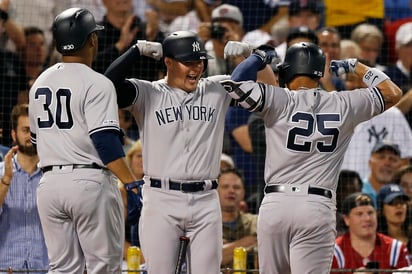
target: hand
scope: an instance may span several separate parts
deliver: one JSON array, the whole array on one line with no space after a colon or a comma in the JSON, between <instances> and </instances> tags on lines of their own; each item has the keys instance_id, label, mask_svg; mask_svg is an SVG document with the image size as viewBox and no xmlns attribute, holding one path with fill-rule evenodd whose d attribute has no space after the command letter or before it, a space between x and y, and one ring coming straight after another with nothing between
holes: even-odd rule
<instances>
[{"instance_id":1,"label":"hand","mask_svg":"<svg viewBox=\"0 0 412 274\"><path fill-rule=\"evenodd\" d=\"M130 225L133 225L138 223L140 217L142 206L142 191L141 187L144 183L144 181L143 180L139 180L131 183L125 184L125 187L127 195L127 214L126 223ZM134 191L138 191L137 193Z\"/></svg>"},{"instance_id":2,"label":"hand","mask_svg":"<svg viewBox=\"0 0 412 274\"><path fill-rule=\"evenodd\" d=\"M330 63L330 72L336 76L338 77L341 75L346 74L344 73L354 72L357 64L357 59L355 58L348 58L350 59L338 60L332 60Z\"/></svg>"},{"instance_id":3,"label":"hand","mask_svg":"<svg viewBox=\"0 0 412 274\"><path fill-rule=\"evenodd\" d=\"M251 47L246 43L234 41L228 41L224 49L224 59L230 58L233 57L237 57L242 56L246 58L247 57L251 54Z\"/></svg>"},{"instance_id":4,"label":"hand","mask_svg":"<svg viewBox=\"0 0 412 274\"><path fill-rule=\"evenodd\" d=\"M4 159L4 173L1 179L3 180L5 184L10 184L13 176L13 166L12 159L14 155L17 151L18 150L18 146L14 146L5 154Z\"/></svg>"},{"instance_id":5,"label":"hand","mask_svg":"<svg viewBox=\"0 0 412 274\"><path fill-rule=\"evenodd\" d=\"M145 56L150 57L158 61L162 58L163 54L162 48L162 44L157 42L152 42L144 40L138 40L136 44L137 48L138 47L140 54Z\"/></svg>"},{"instance_id":6,"label":"hand","mask_svg":"<svg viewBox=\"0 0 412 274\"><path fill-rule=\"evenodd\" d=\"M268 64L270 65L273 62L279 63L279 58L275 49L275 48L269 45L262 45L253 50L252 54L257 56L260 58L261 58L265 65Z\"/></svg>"}]
</instances>

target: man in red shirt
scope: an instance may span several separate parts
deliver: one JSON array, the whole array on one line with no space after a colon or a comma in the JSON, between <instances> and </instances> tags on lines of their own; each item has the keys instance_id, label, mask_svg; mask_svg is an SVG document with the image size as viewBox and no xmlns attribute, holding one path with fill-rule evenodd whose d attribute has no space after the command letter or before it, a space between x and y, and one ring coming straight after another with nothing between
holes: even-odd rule
<instances>
[{"instance_id":1,"label":"man in red shirt","mask_svg":"<svg viewBox=\"0 0 412 274\"><path fill-rule=\"evenodd\" d=\"M349 231L336 239L332 268L351 269L353 270L346 273L353 273L354 269L376 268L385 269L397 269L408 265L407 260L408 251L406 246L400 241L380 233L377 233L377 214L372 199L366 194L358 192L347 196L343 202L342 209L344 221Z\"/></svg>"}]
</instances>

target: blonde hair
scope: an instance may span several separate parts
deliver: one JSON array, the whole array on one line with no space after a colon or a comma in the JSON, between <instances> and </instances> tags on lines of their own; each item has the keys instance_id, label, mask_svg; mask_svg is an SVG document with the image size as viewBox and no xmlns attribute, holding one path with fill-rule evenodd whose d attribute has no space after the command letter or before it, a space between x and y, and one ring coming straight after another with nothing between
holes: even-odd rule
<instances>
[{"instance_id":1,"label":"blonde hair","mask_svg":"<svg viewBox=\"0 0 412 274\"><path fill-rule=\"evenodd\" d=\"M366 38L370 37L377 38L381 46L384 40L384 37L382 32L379 28L372 24L364 23L359 25L351 32L351 39L357 43L359 43L365 39Z\"/></svg>"},{"instance_id":2,"label":"blonde hair","mask_svg":"<svg viewBox=\"0 0 412 274\"><path fill-rule=\"evenodd\" d=\"M140 139L136 141L135 142L129 150L127 151L126 156L126 161L129 166L131 164L131 160L134 154L138 151L142 151L142 144L140 140Z\"/></svg>"}]
</instances>

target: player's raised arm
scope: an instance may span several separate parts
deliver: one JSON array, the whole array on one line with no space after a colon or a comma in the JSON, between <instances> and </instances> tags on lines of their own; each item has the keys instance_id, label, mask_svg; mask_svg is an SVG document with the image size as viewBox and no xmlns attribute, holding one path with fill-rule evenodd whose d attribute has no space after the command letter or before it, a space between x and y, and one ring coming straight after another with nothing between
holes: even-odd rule
<instances>
[{"instance_id":1,"label":"player's raised arm","mask_svg":"<svg viewBox=\"0 0 412 274\"><path fill-rule=\"evenodd\" d=\"M355 73L362 78L362 81L370 88L377 88L382 95L385 103L384 108L385 110L395 105L399 101L402 96L402 92L400 88L383 72L375 68L372 68L363 64L353 57L349 59L341 60L332 60L330 66L330 71L337 76L339 76L345 73Z\"/></svg>"},{"instance_id":2,"label":"player's raised arm","mask_svg":"<svg viewBox=\"0 0 412 274\"><path fill-rule=\"evenodd\" d=\"M124 53L116 59L113 62L107 69L104 74L108 78L112 81L115 86L117 95L118 106L121 108L126 107L132 104L136 96L136 90L132 83L126 80L126 76L133 63L142 55L150 57L159 60L162 56L162 44L155 42L151 42L143 40L138 40L137 43L130 48Z\"/></svg>"}]
</instances>

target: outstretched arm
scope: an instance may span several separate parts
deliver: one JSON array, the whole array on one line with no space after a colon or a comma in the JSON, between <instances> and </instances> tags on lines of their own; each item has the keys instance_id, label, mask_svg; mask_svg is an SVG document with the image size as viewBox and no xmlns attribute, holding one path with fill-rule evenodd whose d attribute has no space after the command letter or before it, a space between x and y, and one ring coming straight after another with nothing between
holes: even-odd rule
<instances>
[{"instance_id":1,"label":"outstretched arm","mask_svg":"<svg viewBox=\"0 0 412 274\"><path fill-rule=\"evenodd\" d=\"M155 42L150 42L143 40L138 40L137 43L130 48L124 53L115 60L113 62L107 69L104 74L108 78L112 81L116 89L117 99L119 108L123 108L131 105L136 97L136 89L134 85L125 79L127 73L129 69L138 58L142 55L150 57L159 60L162 56L162 44Z\"/></svg>"},{"instance_id":2,"label":"outstretched arm","mask_svg":"<svg viewBox=\"0 0 412 274\"><path fill-rule=\"evenodd\" d=\"M402 96L402 92L400 88L383 72L375 68L372 68L360 62L354 58L342 60L332 60L330 67L331 72L338 76L342 75L342 74L351 72L356 73L369 88L378 88L383 97L384 103L384 110L396 105Z\"/></svg>"}]
</instances>

